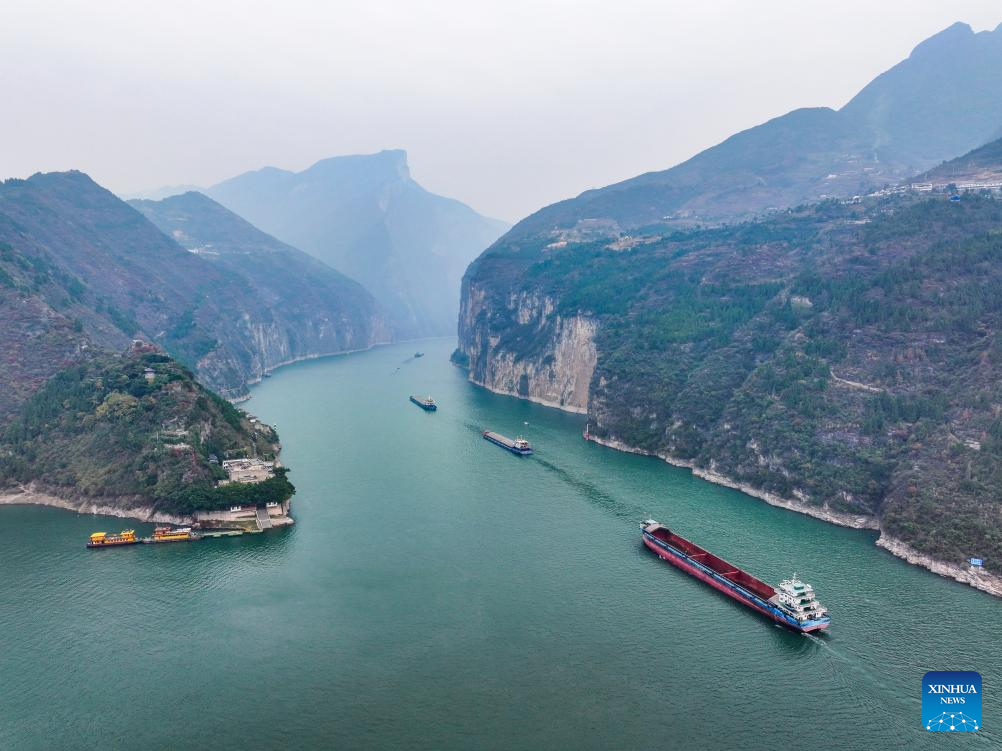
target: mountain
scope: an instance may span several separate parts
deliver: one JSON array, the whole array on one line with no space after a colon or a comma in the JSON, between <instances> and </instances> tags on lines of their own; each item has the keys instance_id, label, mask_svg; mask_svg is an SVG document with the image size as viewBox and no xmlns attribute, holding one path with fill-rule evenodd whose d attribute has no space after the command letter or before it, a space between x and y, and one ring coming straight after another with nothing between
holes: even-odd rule
<instances>
[{"instance_id":1,"label":"mountain","mask_svg":"<svg viewBox=\"0 0 1002 751\"><path fill-rule=\"evenodd\" d=\"M197 510L228 508L237 495L246 503L252 494L256 499L285 501L295 492L282 469L274 477L256 485L216 487L216 482L225 477L218 458L254 456L271 460L279 453L278 435L197 383L191 372L166 355L140 345L122 355L95 353L57 372L20 407L14 419L0 430L0 491L29 491L33 495L44 493L83 507L94 503L144 518L151 513L185 515Z\"/></svg>"},{"instance_id":2,"label":"mountain","mask_svg":"<svg viewBox=\"0 0 1002 751\"><path fill-rule=\"evenodd\" d=\"M781 505L854 526L880 527L883 544L896 552L965 575L967 557L985 557L992 572L1002 569L1002 200L971 193L951 201L947 194L904 193L849 202L830 201L782 213L761 222L613 240L582 240L553 247L497 245L482 256L466 275L457 362L468 367L471 379L494 390L587 414L591 438L618 447L652 454Z\"/></svg>"},{"instance_id":3,"label":"mountain","mask_svg":"<svg viewBox=\"0 0 1002 751\"><path fill-rule=\"evenodd\" d=\"M274 241L267 242L256 236L239 261L230 252L222 262L184 249L140 213L79 172L38 174L26 180L8 180L0 185L0 314L6 324L0 332L0 373L7 385L0 400L0 420L11 413L46 379L92 350L121 351L137 338L153 341L191 367L203 383L231 398L244 395L248 384L267 370L290 359L359 349L387 339L386 328L372 298L353 282ZM244 238L253 234L232 215L227 216Z\"/></svg>"},{"instance_id":4,"label":"mountain","mask_svg":"<svg viewBox=\"0 0 1002 751\"><path fill-rule=\"evenodd\" d=\"M1002 139L998 139L945 163L915 178L913 183L928 183L934 186L945 186L951 183L968 188L987 185L993 187L1002 185Z\"/></svg>"},{"instance_id":5,"label":"mountain","mask_svg":"<svg viewBox=\"0 0 1002 751\"><path fill-rule=\"evenodd\" d=\"M918 45L908 58L875 79L839 110L824 108L799 109L738 134L668 170L648 173L547 207L517 224L508 237L513 240L547 232L571 229L625 231L648 224L668 222L683 225L748 218L767 211L831 197L861 194L923 171L1002 135L1002 25L991 32L974 33L967 24L958 23Z\"/></svg>"},{"instance_id":6,"label":"mountain","mask_svg":"<svg viewBox=\"0 0 1002 751\"><path fill-rule=\"evenodd\" d=\"M739 134L670 170L647 174L547 207L519 223L471 264L463 280L457 363L468 368L470 379L493 390L586 414L591 438L617 447L657 455L772 502L845 524L880 528L882 545L907 558L1002 594L1002 424L998 419L1002 317L1002 201L977 189L953 198L943 191L909 190L907 184L956 182L959 175L981 175L983 184L1002 172L997 144L977 148L999 134L1002 123L1002 29L978 34L957 24L917 47L908 59L878 78L839 111L805 108ZM969 570L965 558L984 554L997 578L990 585ZM972 149L966 158L939 164ZM873 190L901 182L895 190Z\"/></svg>"},{"instance_id":7,"label":"mountain","mask_svg":"<svg viewBox=\"0 0 1002 751\"><path fill-rule=\"evenodd\" d=\"M194 191L198 192L202 190L199 186L188 184L180 185L166 185L154 189L119 195L122 199L127 201L138 200L151 200L156 201Z\"/></svg>"},{"instance_id":8,"label":"mountain","mask_svg":"<svg viewBox=\"0 0 1002 751\"><path fill-rule=\"evenodd\" d=\"M369 290L389 313L399 337L453 334L457 317L460 279L468 264L508 228L504 223L483 217L464 204L428 192L410 177L405 151L394 150L371 155L338 157L324 160L299 173L269 167L235 177L206 190L208 195L266 232L309 253L356 280Z\"/></svg>"},{"instance_id":9,"label":"mountain","mask_svg":"<svg viewBox=\"0 0 1002 751\"><path fill-rule=\"evenodd\" d=\"M370 294L357 283L313 257L266 234L202 193L190 192L158 201L133 201L129 202L162 231L187 250L233 279L238 279L245 295L252 299L261 323L247 332L256 340L259 353L254 354L254 373L256 377L280 363L295 359L360 349L389 340L390 333Z\"/></svg>"}]
</instances>

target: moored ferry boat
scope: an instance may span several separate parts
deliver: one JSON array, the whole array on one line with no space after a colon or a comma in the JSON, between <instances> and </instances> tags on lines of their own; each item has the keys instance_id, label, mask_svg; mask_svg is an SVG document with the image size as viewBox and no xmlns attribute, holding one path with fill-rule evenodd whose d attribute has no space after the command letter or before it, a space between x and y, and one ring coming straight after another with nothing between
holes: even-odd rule
<instances>
[{"instance_id":1,"label":"moored ferry boat","mask_svg":"<svg viewBox=\"0 0 1002 751\"><path fill-rule=\"evenodd\" d=\"M110 535L104 532L96 532L91 534L86 546L89 548L98 548L138 544L140 540L136 535L135 530L125 530L117 534Z\"/></svg>"},{"instance_id":2,"label":"moored ferry boat","mask_svg":"<svg viewBox=\"0 0 1002 751\"><path fill-rule=\"evenodd\" d=\"M500 434L490 431L483 431L483 438L515 454L525 456L534 453L528 441L520 436L513 440Z\"/></svg>"},{"instance_id":3,"label":"moored ferry boat","mask_svg":"<svg viewBox=\"0 0 1002 751\"><path fill-rule=\"evenodd\" d=\"M705 550L653 520L648 520L642 527L644 544L661 558L727 595L779 623L797 631L807 633L828 628L831 622L828 612L817 600L813 588L795 576L781 582L777 589Z\"/></svg>"},{"instance_id":4,"label":"moored ferry boat","mask_svg":"<svg viewBox=\"0 0 1002 751\"><path fill-rule=\"evenodd\" d=\"M409 398L411 402L427 411L437 411L437 405L431 396L423 397L412 395Z\"/></svg>"},{"instance_id":5,"label":"moored ferry boat","mask_svg":"<svg viewBox=\"0 0 1002 751\"><path fill-rule=\"evenodd\" d=\"M168 542L191 541L201 539L201 536L189 527L178 528L162 527L156 527L152 537L143 538L143 543L163 543Z\"/></svg>"}]
</instances>

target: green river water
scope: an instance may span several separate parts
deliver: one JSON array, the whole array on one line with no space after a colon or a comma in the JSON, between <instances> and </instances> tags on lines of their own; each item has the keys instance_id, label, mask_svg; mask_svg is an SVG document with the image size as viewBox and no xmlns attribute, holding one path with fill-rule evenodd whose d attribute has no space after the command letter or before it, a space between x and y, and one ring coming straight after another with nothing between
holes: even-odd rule
<instances>
[{"instance_id":1,"label":"green river water","mask_svg":"<svg viewBox=\"0 0 1002 751\"><path fill-rule=\"evenodd\" d=\"M904 563L874 546L875 533L835 527L693 478L688 471L582 441L583 418L478 390L447 360L453 341L434 340L290 366L256 388L247 409L278 425L297 491L294 529L232 539L90 551L82 543L94 530L118 531L129 522L39 507L0 507L0 749L383 749L767 749L940 748L946 741L921 727L921 677L926 670L978 670L984 677L984 729L964 735L965 748L1002 748L1002 601ZM813 584L835 618L830 635L807 637L784 630L652 556L641 545L638 522L650 515L771 583L796 571ZM537 456L518 458L480 439L482 428L530 438ZM408 402L409 393L433 394L441 408L427 414Z\"/></svg>"}]
</instances>

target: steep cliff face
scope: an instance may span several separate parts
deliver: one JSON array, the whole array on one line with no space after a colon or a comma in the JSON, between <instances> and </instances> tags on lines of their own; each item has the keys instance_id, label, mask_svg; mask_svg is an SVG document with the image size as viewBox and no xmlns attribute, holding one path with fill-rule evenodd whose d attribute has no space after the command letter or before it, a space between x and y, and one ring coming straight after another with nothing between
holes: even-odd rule
<instances>
[{"instance_id":1,"label":"steep cliff face","mask_svg":"<svg viewBox=\"0 0 1002 751\"><path fill-rule=\"evenodd\" d=\"M482 287L468 281L464 283L463 302L460 317L460 347L454 360L468 367L470 380L498 393L518 396L549 406L580 413L587 412L590 385L597 359L595 344L596 321L584 315L562 316L556 313L553 299L537 292L512 292L499 307Z\"/></svg>"},{"instance_id":2,"label":"steep cliff face","mask_svg":"<svg viewBox=\"0 0 1002 751\"><path fill-rule=\"evenodd\" d=\"M190 192L158 201L141 200L129 202L163 232L202 261L241 281L255 305L229 320L229 344L238 351L239 372L234 372L232 361L214 350L197 361L198 373L210 383L228 383L239 377L251 383L275 367L296 360L363 349L391 339L390 327L367 291L354 281L302 251L276 240L201 193Z\"/></svg>"},{"instance_id":3,"label":"steep cliff face","mask_svg":"<svg viewBox=\"0 0 1002 751\"><path fill-rule=\"evenodd\" d=\"M952 201L947 194L907 193L842 203L828 202L784 213L761 222L685 232L650 226L642 237L558 239L551 235L495 245L472 265L465 278L457 362L469 366L471 379L492 389L587 413L592 436L601 442L660 456L710 479L818 516L877 527L926 556L959 565L969 556L1002 559L1002 380L998 376L1002 345L1002 200L972 193Z\"/></svg>"}]
</instances>

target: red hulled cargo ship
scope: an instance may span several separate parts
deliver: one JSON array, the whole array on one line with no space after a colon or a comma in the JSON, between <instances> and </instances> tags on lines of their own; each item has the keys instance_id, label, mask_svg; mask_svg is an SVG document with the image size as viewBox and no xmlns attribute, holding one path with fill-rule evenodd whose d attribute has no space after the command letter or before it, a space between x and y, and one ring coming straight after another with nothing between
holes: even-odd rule
<instances>
[{"instance_id":1,"label":"red hulled cargo ship","mask_svg":"<svg viewBox=\"0 0 1002 751\"><path fill-rule=\"evenodd\" d=\"M782 581L777 589L705 550L653 520L648 520L642 527L644 544L661 558L734 599L779 623L800 632L807 633L827 629L831 622L828 612L817 600L812 587L798 579L795 573L791 579Z\"/></svg>"}]
</instances>

